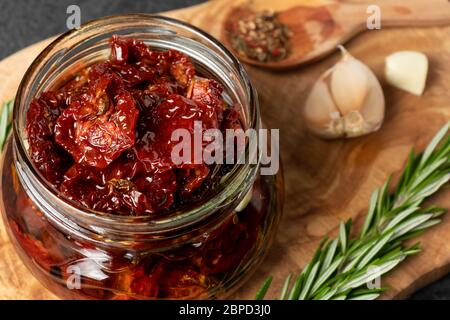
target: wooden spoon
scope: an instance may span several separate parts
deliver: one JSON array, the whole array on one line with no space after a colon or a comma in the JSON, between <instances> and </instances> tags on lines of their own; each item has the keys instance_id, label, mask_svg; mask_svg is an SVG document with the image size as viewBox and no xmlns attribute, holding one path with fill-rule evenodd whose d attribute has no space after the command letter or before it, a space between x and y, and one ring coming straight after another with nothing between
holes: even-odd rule
<instances>
[{"instance_id":1,"label":"wooden spoon","mask_svg":"<svg viewBox=\"0 0 450 320\"><path fill-rule=\"evenodd\" d=\"M246 2L232 8L225 19L221 40L231 49L227 27L228 23L237 17L240 11L250 9L254 11L282 9L278 13L278 19L289 27L292 32L290 54L284 59L279 61L261 62L239 55L240 59L249 64L272 69L285 69L307 63L321 58L336 49L337 45L344 43L359 33L368 30L368 20L379 7L381 28L396 26L433 26L450 24L450 0L406 0L350 1L340 0L325 1L315 0L310 1L300 0L255 0ZM375 32L379 30L373 29L369 31Z\"/></svg>"}]
</instances>

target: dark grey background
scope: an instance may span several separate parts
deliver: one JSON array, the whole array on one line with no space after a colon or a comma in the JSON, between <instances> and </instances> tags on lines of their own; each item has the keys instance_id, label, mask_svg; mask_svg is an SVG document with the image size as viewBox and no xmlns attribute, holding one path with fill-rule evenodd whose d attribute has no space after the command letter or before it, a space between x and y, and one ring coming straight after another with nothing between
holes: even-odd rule
<instances>
[{"instance_id":1,"label":"dark grey background","mask_svg":"<svg viewBox=\"0 0 450 320\"><path fill-rule=\"evenodd\" d=\"M53 35L67 31L66 24L67 15L66 10L69 5L75 4L81 7L81 23L103 16L122 13L141 12L152 13L184 7L204 2L200 0L114 0L9 0L0 0L0 59L5 57L29 45ZM419 291L410 298L414 299L450 299L450 275L443 279Z\"/></svg>"}]
</instances>

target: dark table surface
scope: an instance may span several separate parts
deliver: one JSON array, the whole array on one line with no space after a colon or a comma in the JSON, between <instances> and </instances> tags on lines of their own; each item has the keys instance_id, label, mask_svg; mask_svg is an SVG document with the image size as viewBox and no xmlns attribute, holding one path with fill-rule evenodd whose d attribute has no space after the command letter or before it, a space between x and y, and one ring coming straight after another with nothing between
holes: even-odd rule
<instances>
[{"instance_id":1,"label":"dark table surface","mask_svg":"<svg viewBox=\"0 0 450 320\"><path fill-rule=\"evenodd\" d=\"M0 60L20 49L51 36L67 31L66 23L67 15L66 10L69 5L78 5L81 10L81 23L85 22L98 17L122 13L142 12L151 13L170 10L192 5L203 2L198 0L89 0L0 0ZM448 276L425 288L415 293L410 299L450 299L450 274Z\"/></svg>"}]
</instances>

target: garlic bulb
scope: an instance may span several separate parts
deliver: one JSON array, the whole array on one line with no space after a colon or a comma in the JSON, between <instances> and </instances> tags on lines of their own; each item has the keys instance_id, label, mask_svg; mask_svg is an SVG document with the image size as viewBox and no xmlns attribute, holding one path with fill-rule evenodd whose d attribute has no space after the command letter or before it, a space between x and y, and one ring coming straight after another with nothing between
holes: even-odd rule
<instances>
[{"instance_id":1,"label":"garlic bulb","mask_svg":"<svg viewBox=\"0 0 450 320\"><path fill-rule=\"evenodd\" d=\"M342 59L335 65L323 73L314 85L306 101L304 109L304 120L309 130L315 134L324 138L357 137L378 130L384 118L385 102L383 91L374 73L364 64L349 54L343 47L339 46L342 53Z\"/></svg>"}]
</instances>

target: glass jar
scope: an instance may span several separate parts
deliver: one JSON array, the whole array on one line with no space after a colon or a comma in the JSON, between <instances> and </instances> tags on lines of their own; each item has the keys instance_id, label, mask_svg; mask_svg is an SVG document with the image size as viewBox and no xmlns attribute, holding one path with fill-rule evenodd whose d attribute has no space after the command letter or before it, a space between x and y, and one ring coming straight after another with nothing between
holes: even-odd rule
<instances>
[{"instance_id":1,"label":"glass jar","mask_svg":"<svg viewBox=\"0 0 450 320\"><path fill-rule=\"evenodd\" d=\"M76 72L95 62L106 59L109 54L108 38L115 34L140 39L154 49L176 49L190 56L198 69L221 82L225 87L225 99L243 106L240 119L246 127L259 130L261 126L257 96L244 69L234 56L216 40L205 33L185 23L168 18L141 14L108 17L90 22L59 37L38 56L26 73L19 87L14 106L13 134L7 144L3 157L1 188L2 211L6 227L18 253L31 272L49 289L61 298L79 299L220 298L229 296L255 269L269 249L281 215L283 182L281 172L272 176L260 174L260 154L246 149L242 156L246 157L245 163L234 165L230 173L226 175L213 194L190 206L161 216L121 216L92 211L68 200L53 186L46 181L30 161L25 130L26 113L32 99L48 89L57 87L71 79Z\"/></svg>"}]
</instances>

